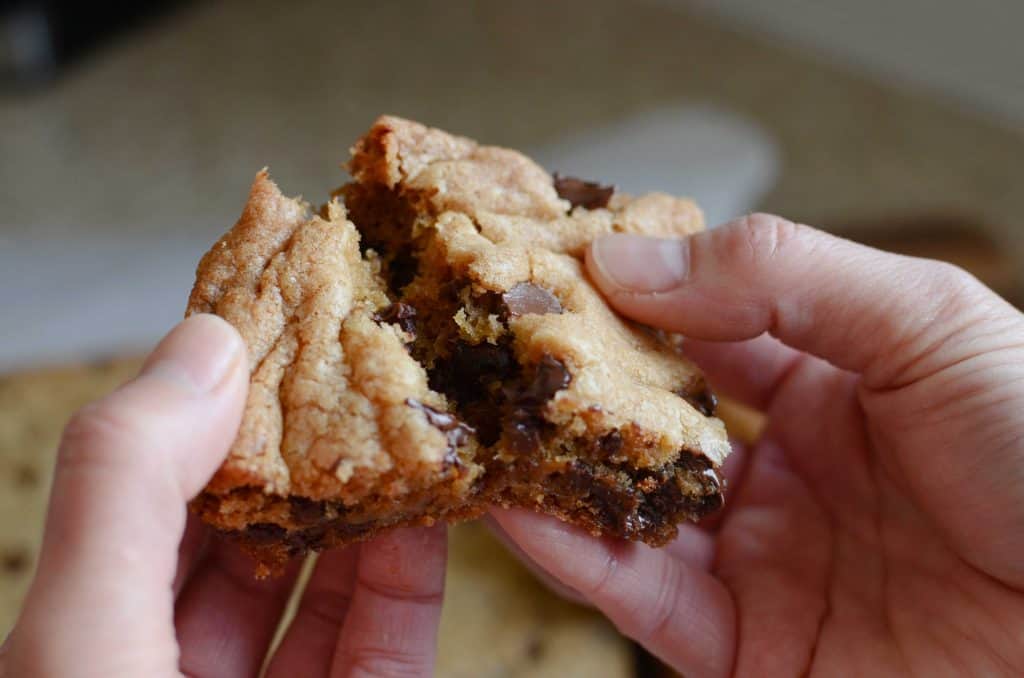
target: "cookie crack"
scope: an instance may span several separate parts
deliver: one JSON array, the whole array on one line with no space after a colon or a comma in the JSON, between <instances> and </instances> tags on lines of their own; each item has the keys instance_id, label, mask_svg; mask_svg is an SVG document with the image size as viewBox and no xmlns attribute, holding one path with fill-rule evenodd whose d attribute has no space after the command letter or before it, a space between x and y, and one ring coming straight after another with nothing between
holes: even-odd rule
<instances>
[{"instance_id":1,"label":"cookie crack","mask_svg":"<svg viewBox=\"0 0 1024 678\"><path fill-rule=\"evenodd\" d=\"M384 451L391 455L393 445L390 438L383 435L385 428L382 421L382 415L380 403L373 396L362 380L354 378L355 372L355 367L350 358L352 352L348 344L345 326L347 322L343 321L340 326L338 339L341 350L341 360L345 367L348 375L347 386L365 400L371 406L374 431L378 439L387 440L387 444ZM379 480L380 487L384 485L385 480L382 476Z\"/></svg>"},{"instance_id":2,"label":"cookie crack","mask_svg":"<svg viewBox=\"0 0 1024 678\"><path fill-rule=\"evenodd\" d=\"M499 245L496 241L485 233L475 214L471 214L463 212L453 212L462 215L468 218L470 222L474 227L477 233L489 243L494 246Z\"/></svg>"}]
</instances>

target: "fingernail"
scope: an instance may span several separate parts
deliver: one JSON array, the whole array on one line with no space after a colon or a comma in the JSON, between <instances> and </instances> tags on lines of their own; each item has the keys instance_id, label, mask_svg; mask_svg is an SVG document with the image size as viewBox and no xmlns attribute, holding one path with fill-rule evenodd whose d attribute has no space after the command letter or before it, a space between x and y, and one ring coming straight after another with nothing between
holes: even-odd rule
<instances>
[{"instance_id":1,"label":"fingernail","mask_svg":"<svg viewBox=\"0 0 1024 678\"><path fill-rule=\"evenodd\" d=\"M229 375L242 354L242 343L237 333L227 322L216 316L201 314L189 318L181 323L162 340L147 360L141 372L141 376L156 376L173 379L199 394L211 392Z\"/></svg>"},{"instance_id":2,"label":"fingernail","mask_svg":"<svg viewBox=\"0 0 1024 678\"><path fill-rule=\"evenodd\" d=\"M623 234L614 234L594 241L591 246L591 257L597 276L604 279L600 282L622 290L636 292L659 292L673 289L685 282L688 272L688 242L684 239L662 239Z\"/></svg>"}]
</instances>

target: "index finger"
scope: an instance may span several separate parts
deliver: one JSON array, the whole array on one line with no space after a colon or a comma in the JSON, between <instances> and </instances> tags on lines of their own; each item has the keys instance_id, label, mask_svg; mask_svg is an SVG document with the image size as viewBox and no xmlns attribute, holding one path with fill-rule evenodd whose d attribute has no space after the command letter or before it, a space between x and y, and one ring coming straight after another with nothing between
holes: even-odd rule
<instances>
[{"instance_id":1,"label":"index finger","mask_svg":"<svg viewBox=\"0 0 1024 678\"><path fill-rule=\"evenodd\" d=\"M733 663L736 641L735 612L732 597L723 584L711 574L681 558L675 558L663 551L641 544L610 539L597 539L576 527L545 516L521 509L494 509L491 515L530 558L560 581L578 591L604 613L625 634L633 638L686 676L728 676Z\"/></svg>"}]
</instances>

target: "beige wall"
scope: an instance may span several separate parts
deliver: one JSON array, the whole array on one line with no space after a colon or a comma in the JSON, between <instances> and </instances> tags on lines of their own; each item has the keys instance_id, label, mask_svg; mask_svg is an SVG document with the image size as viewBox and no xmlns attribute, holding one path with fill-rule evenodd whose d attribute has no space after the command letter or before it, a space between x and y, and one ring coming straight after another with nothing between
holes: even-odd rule
<instances>
[{"instance_id":1,"label":"beige wall","mask_svg":"<svg viewBox=\"0 0 1024 678\"><path fill-rule=\"evenodd\" d=\"M933 91L977 109L1004 124L1024 129L1024 40L1020 34L1024 25L1024 0L658 0L663 4L694 7L726 17L731 23L786 39L792 44L812 50L848 66Z\"/></svg>"}]
</instances>

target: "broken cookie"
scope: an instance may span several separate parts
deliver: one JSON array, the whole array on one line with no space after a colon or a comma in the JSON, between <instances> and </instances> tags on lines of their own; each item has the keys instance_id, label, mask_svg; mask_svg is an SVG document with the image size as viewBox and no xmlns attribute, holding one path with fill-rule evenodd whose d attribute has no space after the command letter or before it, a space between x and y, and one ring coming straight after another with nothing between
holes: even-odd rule
<instances>
[{"instance_id":1,"label":"broken cookie","mask_svg":"<svg viewBox=\"0 0 1024 678\"><path fill-rule=\"evenodd\" d=\"M684 519L696 520L722 504L722 485L718 471L729 449L723 425L713 415L714 399L697 370L665 339L614 314L587 280L580 260L589 241L614 231L680 237L703 228L700 212L691 202L657 193L633 199L596 183L551 176L520 153L477 143L398 118L382 117L356 145L350 165L353 180L316 214L303 202L283 196L264 172L258 174L242 217L201 261L187 311L222 315L238 329L248 347L252 382L241 428L229 456L192 508L208 523L239 540L268 573L294 555L366 538L389 527L471 519L491 505L522 506L550 514L597 533L664 545Z\"/></svg>"}]
</instances>

